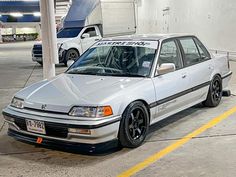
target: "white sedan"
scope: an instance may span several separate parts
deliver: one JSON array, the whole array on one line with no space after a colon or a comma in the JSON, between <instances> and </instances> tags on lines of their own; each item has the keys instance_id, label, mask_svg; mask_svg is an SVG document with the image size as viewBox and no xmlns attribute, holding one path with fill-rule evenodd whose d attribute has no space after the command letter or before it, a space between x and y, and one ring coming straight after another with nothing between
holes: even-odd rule
<instances>
[{"instance_id":1,"label":"white sedan","mask_svg":"<svg viewBox=\"0 0 236 177\"><path fill-rule=\"evenodd\" d=\"M180 35L136 35L134 36L109 38L99 41L89 49L64 73L50 80L43 80L24 89L15 94L10 105L2 111L5 119L9 126L8 134L19 140L46 145L58 145L64 148L66 145L76 147L85 147L91 151L95 151L115 142L119 142L123 147L137 147L142 144L149 130L149 126L180 111L202 102L205 106L214 107L220 103L223 91L226 89L232 74L230 70L229 62L226 57L214 57L196 37L191 35L184 36Z\"/></svg>"}]
</instances>

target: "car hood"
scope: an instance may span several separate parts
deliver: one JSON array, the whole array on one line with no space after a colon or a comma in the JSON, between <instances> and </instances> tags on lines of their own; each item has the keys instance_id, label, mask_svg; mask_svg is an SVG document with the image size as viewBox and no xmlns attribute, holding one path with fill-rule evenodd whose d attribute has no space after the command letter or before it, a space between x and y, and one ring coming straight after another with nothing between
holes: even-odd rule
<instances>
[{"instance_id":1,"label":"car hood","mask_svg":"<svg viewBox=\"0 0 236 177\"><path fill-rule=\"evenodd\" d=\"M127 88L132 86L143 80L145 78L135 78L113 77L103 76L81 75L62 74L51 80L47 81L43 81L35 84L17 93L16 96L25 100L24 106L28 108L37 109L42 109L42 105L47 105L45 110L59 112L68 112L73 106L78 105L83 105L94 106L105 105L109 103L109 101L118 96L122 96L122 92L124 93Z\"/></svg>"},{"instance_id":2,"label":"car hood","mask_svg":"<svg viewBox=\"0 0 236 177\"><path fill-rule=\"evenodd\" d=\"M42 45L42 41L36 41L38 42L34 43L34 47L36 45Z\"/></svg>"},{"instance_id":3,"label":"car hood","mask_svg":"<svg viewBox=\"0 0 236 177\"><path fill-rule=\"evenodd\" d=\"M74 38L57 38L57 43L63 43L71 40L72 39Z\"/></svg>"},{"instance_id":4,"label":"car hood","mask_svg":"<svg viewBox=\"0 0 236 177\"><path fill-rule=\"evenodd\" d=\"M57 44L59 44L60 42L60 44L71 40L72 39L74 38L57 38ZM38 42L33 45L42 45L42 41L38 41Z\"/></svg>"}]
</instances>

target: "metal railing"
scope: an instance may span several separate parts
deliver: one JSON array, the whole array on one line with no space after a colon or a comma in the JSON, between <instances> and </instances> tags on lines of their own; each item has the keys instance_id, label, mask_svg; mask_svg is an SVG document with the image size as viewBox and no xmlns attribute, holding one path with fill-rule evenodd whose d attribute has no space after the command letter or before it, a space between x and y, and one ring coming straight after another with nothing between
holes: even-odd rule
<instances>
[{"instance_id":1,"label":"metal railing","mask_svg":"<svg viewBox=\"0 0 236 177\"><path fill-rule=\"evenodd\" d=\"M228 59L232 61L236 61L236 52L234 51L225 51L221 50L211 49L210 50L212 53L226 56Z\"/></svg>"}]
</instances>

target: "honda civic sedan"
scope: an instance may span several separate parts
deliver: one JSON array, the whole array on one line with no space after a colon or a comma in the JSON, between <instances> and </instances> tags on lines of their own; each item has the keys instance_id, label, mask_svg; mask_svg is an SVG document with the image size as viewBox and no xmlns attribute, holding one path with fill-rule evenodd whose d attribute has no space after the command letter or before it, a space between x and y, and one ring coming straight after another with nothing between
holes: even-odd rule
<instances>
[{"instance_id":1,"label":"honda civic sedan","mask_svg":"<svg viewBox=\"0 0 236 177\"><path fill-rule=\"evenodd\" d=\"M95 44L73 63L65 73L59 75L54 78L36 83L20 91L14 95L10 105L3 110L4 119L9 125L8 134L19 140L46 145L55 144L63 147L67 145L83 147L89 147L93 150L113 142L117 142L124 147L134 148L140 146L144 141L150 126L161 120L199 103L209 107L216 107L220 103L223 91L226 89L232 74L227 57L213 56L197 37L190 35L133 35L135 36L117 37L102 39Z\"/></svg>"}]
</instances>

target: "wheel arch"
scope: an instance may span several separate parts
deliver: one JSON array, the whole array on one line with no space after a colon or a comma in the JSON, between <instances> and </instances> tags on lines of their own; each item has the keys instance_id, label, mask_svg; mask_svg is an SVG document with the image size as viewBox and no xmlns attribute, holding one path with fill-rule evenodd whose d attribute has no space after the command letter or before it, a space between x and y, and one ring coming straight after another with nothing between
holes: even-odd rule
<instances>
[{"instance_id":1,"label":"wheel arch","mask_svg":"<svg viewBox=\"0 0 236 177\"><path fill-rule=\"evenodd\" d=\"M80 55L81 55L79 50L77 48L73 47L71 48L70 48L65 52L69 52L67 51L74 49L72 50L76 50L80 57Z\"/></svg>"},{"instance_id":2,"label":"wheel arch","mask_svg":"<svg viewBox=\"0 0 236 177\"><path fill-rule=\"evenodd\" d=\"M219 76L222 80L222 77L220 73L219 72L215 72L217 73L212 74L211 78L210 82L211 81L217 76Z\"/></svg>"},{"instance_id":3,"label":"wheel arch","mask_svg":"<svg viewBox=\"0 0 236 177\"><path fill-rule=\"evenodd\" d=\"M139 102L138 101L143 103L147 109L148 113L149 124L151 120L151 113L149 104L144 100L142 99L137 99L135 100L134 100L127 105L124 110L122 114L123 116L123 114L128 107L130 105L135 102Z\"/></svg>"}]
</instances>

